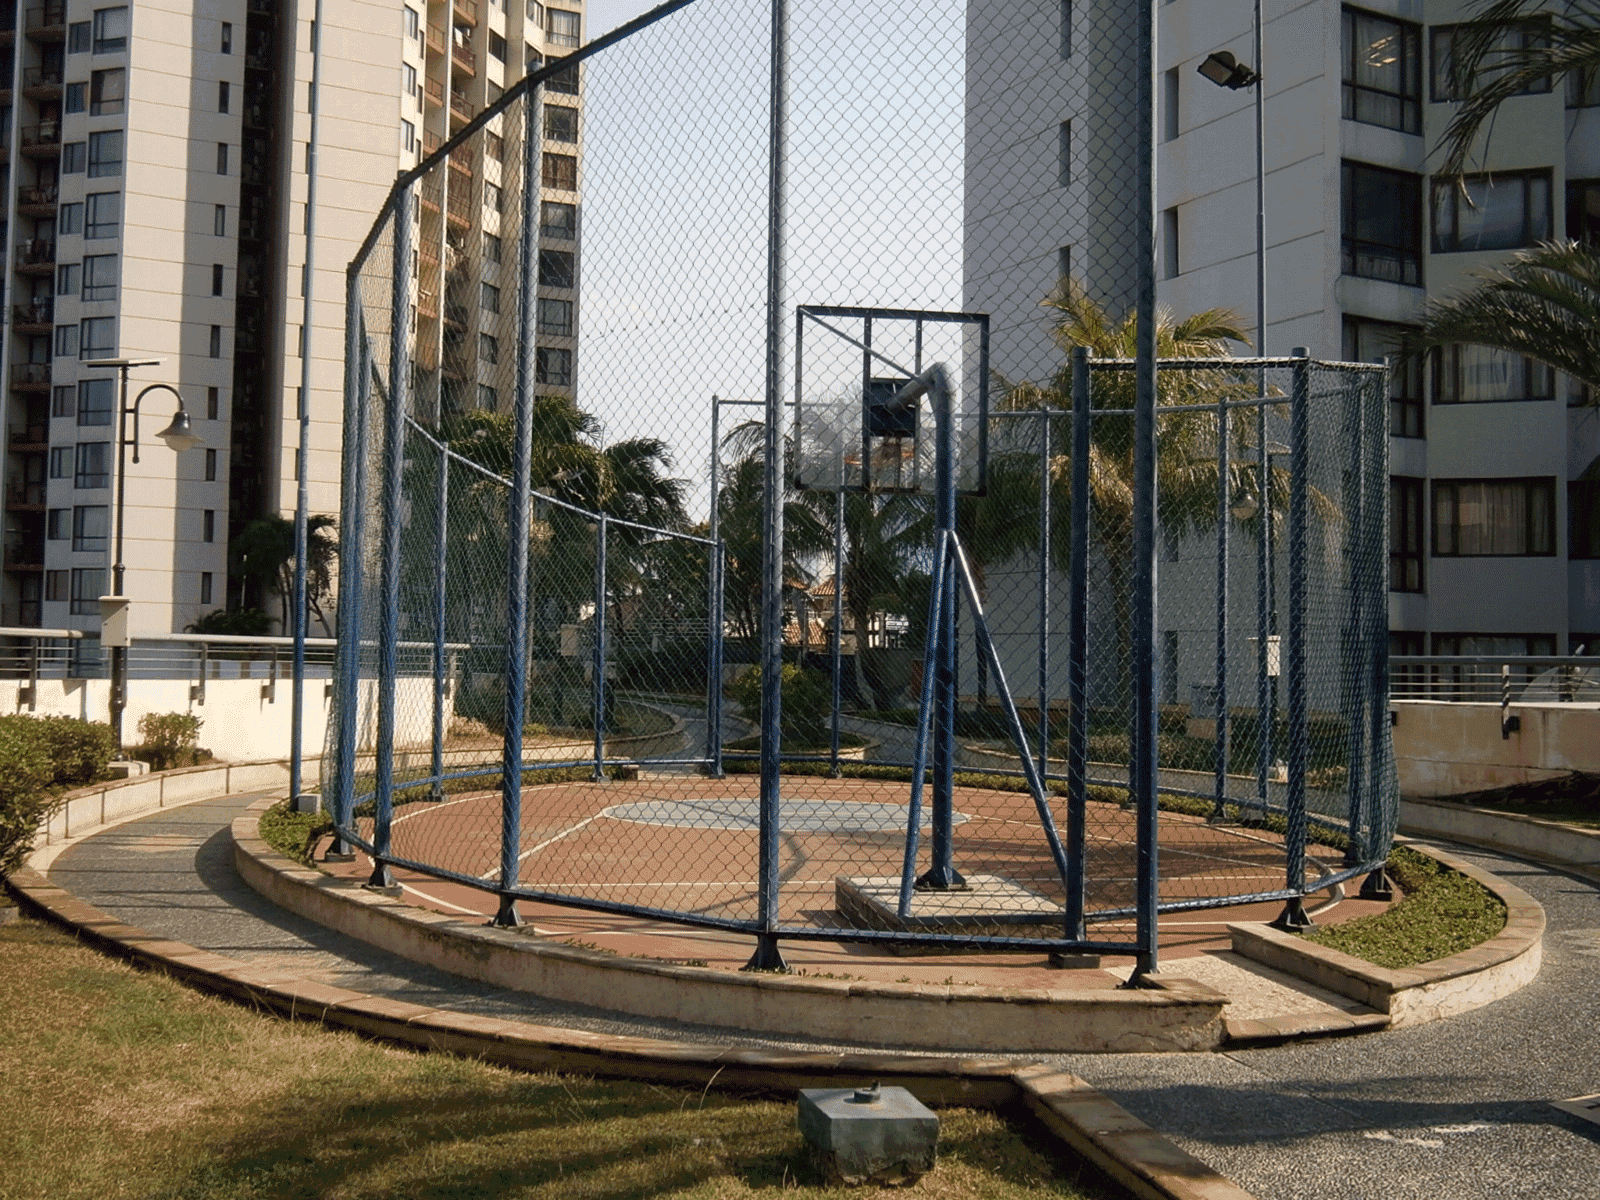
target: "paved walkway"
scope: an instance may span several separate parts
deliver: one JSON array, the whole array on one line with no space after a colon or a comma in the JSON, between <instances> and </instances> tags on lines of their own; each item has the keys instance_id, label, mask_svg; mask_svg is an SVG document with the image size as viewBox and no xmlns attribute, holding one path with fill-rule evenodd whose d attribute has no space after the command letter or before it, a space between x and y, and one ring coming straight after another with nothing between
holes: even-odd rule
<instances>
[{"instance_id":1,"label":"paved walkway","mask_svg":"<svg viewBox=\"0 0 1600 1200\"><path fill-rule=\"evenodd\" d=\"M1503 1002L1445 1022L1372 1036L1206 1055L1063 1056L1057 1060L1264 1200L1335 1197L1386 1200L1530 1196L1600 1198L1600 1130L1550 1107L1548 1101L1600 1091L1600 889L1542 867L1453 846L1452 850L1520 885L1544 905L1549 919L1544 968L1536 982ZM328 983L420 1004L602 1032L731 1044L822 1049L815 1045L765 1040L721 1029L633 1019L484 986L416 965L284 913L249 890L233 872L228 823L255 796L231 796L155 814L70 846L49 868L50 879L98 908L164 936L254 964L293 968Z\"/></svg>"}]
</instances>

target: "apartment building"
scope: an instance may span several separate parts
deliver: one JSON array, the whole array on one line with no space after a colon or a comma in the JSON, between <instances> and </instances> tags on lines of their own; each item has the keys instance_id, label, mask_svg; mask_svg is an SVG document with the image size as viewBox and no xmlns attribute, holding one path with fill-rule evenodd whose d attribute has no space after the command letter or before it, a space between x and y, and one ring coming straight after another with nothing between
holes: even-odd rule
<instances>
[{"instance_id":1,"label":"apartment building","mask_svg":"<svg viewBox=\"0 0 1600 1200\"><path fill-rule=\"evenodd\" d=\"M1299 345L1322 357L1377 361L1432 295L1448 294L1517 250L1553 236L1600 237L1600 79L1559 77L1501 107L1480 172L1465 180L1470 204L1451 183L1434 178L1431 152L1455 110L1450 50L1470 7L1458 0L1268 1L1264 31L1266 208L1266 353L1283 355ZM1394 377L1390 407L1391 469L1390 625L1393 650L1410 653L1594 653L1600 630L1600 411L1565 378L1531 360L1458 346ZM1045 378L1061 364L1038 302L1069 272L1112 306L1131 303L1131 275L1121 244L1131 166L1126 128L1106 124L1106 103L1128 92L1133 29L1073 0L975 0L969 5L966 307L994 313L994 366L1010 378ZM1206 55L1223 49L1254 66L1250 0L1172 0L1156 8L1158 298L1179 314L1223 304L1252 326L1255 307L1255 122L1253 90L1220 88L1196 72ZM1209 567L1168 549L1162 587L1204 586ZM1183 660L1203 679L1210 651L1199 636ZM1025 207L1050 219L1013 229L1007 215Z\"/></svg>"},{"instance_id":2,"label":"apartment building","mask_svg":"<svg viewBox=\"0 0 1600 1200\"><path fill-rule=\"evenodd\" d=\"M124 562L135 631L174 631L231 602L266 603L230 575L229 543L255 517L293 513L299 471L305 470L312 513L338 513L344 346L345 270L399 172L413 166L546 57L567 54L583 40L582 4L543 5L533 0L324 0L313 270L305 269L312 4L307 0L0 0L0 139L6 332L0 340L0 376L6 384L5 531L0 624L98 631L100 594L109 591L118 437L116 372L95 364L106 359L161 360L130 371L129 402L150 382L176 388L204 445L176 455L153 438L176 408L171 392L152 390L140 405L140 462L127 461ZM469 148L453 155L446 175L416 209L417 406L422 416L503 403L484 349L516 305L498 303L498 244L506 235L498 162ZM555 390L572 387L577 273L578 80L574 71L546 103L542 239L550 261L540 296L540 381ZM310 454L298 462L298 403L303 353L310 352ZM309 330L303 319L306 287L314 298Z\"/></svg>"}]
</instances>

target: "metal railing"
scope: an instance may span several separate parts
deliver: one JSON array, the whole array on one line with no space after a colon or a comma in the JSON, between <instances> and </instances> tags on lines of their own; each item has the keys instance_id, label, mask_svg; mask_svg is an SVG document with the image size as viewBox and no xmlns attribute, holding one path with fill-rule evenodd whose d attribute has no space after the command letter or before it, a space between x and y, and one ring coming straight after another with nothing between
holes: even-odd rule
<instances>
[{"instance_id":1,"label":"metal railing","mask_svg":"<svg viewBox=\"0 0 1600 1200\"><path fill-rule=\"evenodd\" d=\"M1390 660L1390 699L1465 703L1600 703L1600 657L1578 655L1556 656L1521 656L1469 655L1463 656L1391 655Z\"/></svg>"}]
</instances>

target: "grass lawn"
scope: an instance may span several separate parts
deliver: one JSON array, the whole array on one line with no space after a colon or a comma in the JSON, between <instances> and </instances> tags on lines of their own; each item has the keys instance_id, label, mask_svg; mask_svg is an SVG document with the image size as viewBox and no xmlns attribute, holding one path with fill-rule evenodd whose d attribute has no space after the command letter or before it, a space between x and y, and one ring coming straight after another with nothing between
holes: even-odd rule
<instances>
[{"instance_id":1,"label":"grass lawn","mask_svg":"<svg viewBox=\"0 0 1600 1200\"><path fill-rule=\"evenodd\" d=\"M744 1197L781 1191L805 1197L864 1195L859 1190L823 1189L803 1150L792 1101L756 1102L647 1084L521 1074L467 1060L390 1048L308 1023L289 1023L201 994L103 957L48 926L20 921L0 928L0 1052L6 1064L0 1116L0 1197L11 1200L129 1197L146 1200L264 1200L268 1198L535 1198ZM1038 1153L1031 1130L980 1110L942 1110L940 1166L908 1191L922 1197L1019 1198L1120 1196L1097 1178Z\"/></svg>"}]
</instances>

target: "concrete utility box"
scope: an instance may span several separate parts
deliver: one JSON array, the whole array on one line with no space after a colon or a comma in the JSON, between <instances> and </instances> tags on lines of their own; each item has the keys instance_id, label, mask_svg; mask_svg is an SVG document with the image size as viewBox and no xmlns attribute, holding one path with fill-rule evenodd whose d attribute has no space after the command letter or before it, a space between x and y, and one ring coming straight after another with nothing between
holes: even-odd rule
<instances>
[{"instance_id":1,"label":"concrete utility box","mask_svg":"<svg viewBox=\"0 0 1600 1200\"><path fill-rule=\"evenodd\" d=\"M850 1184L888 1184L912 1182L935 1167L939 1118L903 1087L879 1088L877 1084L865 1089L802 1089L798 1109L798 1128L815 1152L829 1181Z\"/></svg>"}]
</instances>

